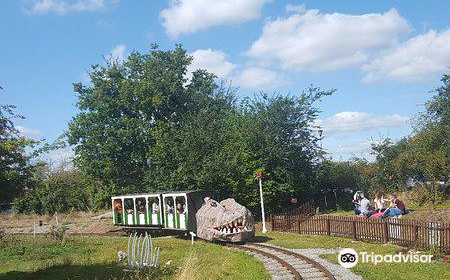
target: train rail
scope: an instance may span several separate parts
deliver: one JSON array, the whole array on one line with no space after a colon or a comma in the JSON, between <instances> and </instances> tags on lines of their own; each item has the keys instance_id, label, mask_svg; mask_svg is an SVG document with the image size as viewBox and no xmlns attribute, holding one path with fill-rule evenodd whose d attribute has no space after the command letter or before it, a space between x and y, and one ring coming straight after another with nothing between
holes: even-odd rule
<instances>
[{"instance_id":1,"label":"train rail","mask_svg":"<svg viewBox=\"0 0 450 280\"><path fill-rule=\"evenodd\" d=\"M266 267L272 275L274 279L293 279L297 280L302 279L309 280L307 279L322 280L336 280L332 273L319 263L312 259L301 254L281 248L258 243L248 243L243 245L228 244L225 246L246 251L263 257L263 261ZM274 264L275 261L278 265Z\"/></svg>"}]
</instances>

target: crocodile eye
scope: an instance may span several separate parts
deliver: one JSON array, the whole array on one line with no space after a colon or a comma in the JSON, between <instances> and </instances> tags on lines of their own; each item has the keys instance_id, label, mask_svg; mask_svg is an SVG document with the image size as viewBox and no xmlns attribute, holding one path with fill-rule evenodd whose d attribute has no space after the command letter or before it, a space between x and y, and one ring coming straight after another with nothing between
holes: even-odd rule
<instances>
[{"instance_id":1,"label":"crocodile eye","mask_svg":"<svg viewBox=\"0 0 450 280\"><path fill-rule=\"evenodd\" d=\"M217 203L214 201L212 202L211 203L212 208L213 207L217 207Z\"/></svg>"}]
</instances>

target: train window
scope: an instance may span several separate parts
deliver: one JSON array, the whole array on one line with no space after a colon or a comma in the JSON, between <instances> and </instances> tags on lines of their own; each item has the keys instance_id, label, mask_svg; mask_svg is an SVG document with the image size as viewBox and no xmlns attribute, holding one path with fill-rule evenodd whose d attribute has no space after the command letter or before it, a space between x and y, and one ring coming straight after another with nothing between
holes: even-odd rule
<instances>
[{"instance_id":1,"label":"train window","mask_svg":"<svg viewBox=\"0 0 450 280\"><path fill-rule=\"evenodd\" d=\"M148 207L150 215L150 220L149 224L158 225L162 224L161 223L160 216L160 206L159 199L156 197L148 197Z\"/></svg>"},{"instance_id":2,"label":"train window","mask_svg":"<svg viewBox=\"0 0 450 280\"><path fill-rule=\"evenodd\" d=\"M120 224L122 223L122 219L123 207L121 199L115 199L113 204L114 208L114 218L115 224Z\"/></svg>"},{"instance_id":3,"label":"train window","mask_svg":"<svg viewBox=\"0 0 450 280\"><path fill-rule=\"evenodd\" d=\"M186 200L184 196L179 196L175 198L176 206L176 228L185 229L187 228L187 217L186 212L187 214Z\"/></svg>"},{"instance_id":4,"label":"train window","mask_svg":"<svg viewBox=\"0 0 450 280\"><path fill-rule=\"evenodd\" d=\"M125 220L125 224L129 225L133 225L134 223L134 202L132 198L126 198L124 201L125 206L124 209L126 215Z\"/></svg>"},{"instance_id":5,"label":"train window","mask_svg":"<svg viewBox=\"0 0 450 280\"><path fill-rule=\"evenodd\" d=\"M144 214L146 213L145 198L141 197L143 198L137 198L136 201L136 211L140 214Z\"/></svg>"},{"instance_id":6,"label":"train window","mask_svg":"<svg viewBox=\"0 0 450 280\"><path fill-rule=\"evenodd\" d=\"M146 222L146 199L143 197L139 197L141 198L136 198L136 203L137 221L140 225L144 225L146 224L145 220Z\"/></svg>"},{"instance_id":7,"label":"train window","mask_svg":"<svg viewBox=\"0 0 450 280\"><path fill-rule=\"evenodd\" d=\"M175 226L174 206L174 201L172 197L166 197L164 200L165 206L164 204L166 219L166 227L170 228L174 228Z\"/></svg>"},{"instance_id":8,"label":"train window","mask_svg":"<svg viewBox=\"0 0 450 280\"><path fill-rule=\"evenodd\" d=\"M185 213L186 209L186 202L185 197L181 196L177 197L176 198L176 207L177 213L181 214Z\"/></svg>"},{"instance_id":9,"label":"train window","mask_svg":"<svg viewBox=\"0 0 450 280\"><path fill-rule=\"evenodd\" d=\"M173 214L174 212L174 202L172 197L166 197L165 200L165 210L166 214Z\"/></svg>"},{"instance_id":10,"label":"train window","mask_svg":"<svg viewBox=\"0 0 450 280\"><path fill-rule=\"evenodd\" d=\"M156 214L160 212L160 210L159 199L156 197L149 197L148 200L148 206L149 210L152 214Z\"/></svg>"}]
</instances>

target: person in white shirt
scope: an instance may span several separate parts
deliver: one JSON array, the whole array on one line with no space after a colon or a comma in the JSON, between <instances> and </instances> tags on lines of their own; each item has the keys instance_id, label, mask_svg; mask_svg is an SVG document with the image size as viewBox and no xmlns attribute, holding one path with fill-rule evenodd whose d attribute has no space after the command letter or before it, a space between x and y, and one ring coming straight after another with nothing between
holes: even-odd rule
<instances>
[{"instance_id":1,"label":"person in white shirt","mask_svg":"<svg viewBox=\"0 0 450 280\"><path fill-rule=\"evenodd\" d=\"M363 193L362 191L358 191L354 194L352 203L353 203L355 207L354 210L355 215L357 215L361 214L360 203L361 199L362 199L361 195L363 195Z\"/></svg>"},{"instance_id":2,"label":"person in white shirt","mask_svg":"<svg viewBox=\"0 0 450 280\"><path fill-rule=\"evenodd\" d=\"M386 201L381 193L377 193L375 197L374 201L376 205L376 212L383 212L385 208L384 209L384 204Z\"/></svg>"}]
</instances>

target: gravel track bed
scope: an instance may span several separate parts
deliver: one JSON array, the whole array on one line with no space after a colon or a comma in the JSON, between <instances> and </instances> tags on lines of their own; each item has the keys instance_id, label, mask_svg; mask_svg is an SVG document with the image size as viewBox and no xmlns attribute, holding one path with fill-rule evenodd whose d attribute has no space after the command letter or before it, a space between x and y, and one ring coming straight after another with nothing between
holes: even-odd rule
<instances>
[{"instance_id":1,"label":"gravel track bed","mask_svg":"<svg viewBox=\"0 0 450 280\"><path fill-rule=\"evenodd\" d=\"M321 248L301 249L289 249L271 244L263 243L258 243L262 245L269 246L279 248L301 254L305 256L314 260L323 266L334 275L337 280L364 280L360 275L355 274L348 269L344 268L338 264L334 264L325 259L320 258L319 255L329 254L333 254L337 253L343 249L341 248L337 248L325 249ZM319 278L304 278L307 279L321 279ZM299 271L302 276L304 275Z\"/></svg>"}]
</instances>

